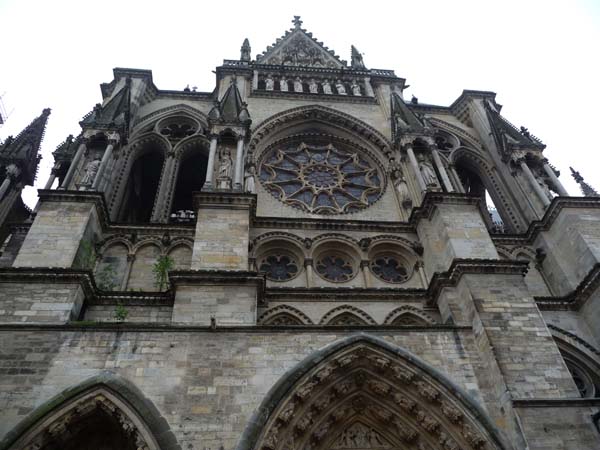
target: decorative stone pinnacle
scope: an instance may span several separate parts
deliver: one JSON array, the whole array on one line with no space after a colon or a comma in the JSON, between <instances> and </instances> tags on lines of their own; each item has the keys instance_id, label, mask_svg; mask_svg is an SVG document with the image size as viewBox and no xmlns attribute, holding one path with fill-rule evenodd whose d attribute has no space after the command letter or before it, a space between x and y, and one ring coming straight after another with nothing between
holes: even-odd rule
<instances>
[{"instance_id":1,"label":"decorative stone pinnacle","mask_svg":"<svg viewBox=\"0 0 600 450\"><path fill-rule=\"evenodd\" d=\"M594 188L584 181L584 179L579 172L570 167L571 173L574 179L580 186L582 192L585 197L600 197L600 195Z\"/></svg>"},{"instance_id":2,"label":"decorative stone pinnacle","mask_svg":"<svg viewBox=\"0 0 600 450\"><path fill-rule=\"evenodd\" d=\"M298 29L300 28L303 22L300 18L302 16L294 16L294 18L292 22L293 23L295 28Z\"/></svg>"}]
</instances>

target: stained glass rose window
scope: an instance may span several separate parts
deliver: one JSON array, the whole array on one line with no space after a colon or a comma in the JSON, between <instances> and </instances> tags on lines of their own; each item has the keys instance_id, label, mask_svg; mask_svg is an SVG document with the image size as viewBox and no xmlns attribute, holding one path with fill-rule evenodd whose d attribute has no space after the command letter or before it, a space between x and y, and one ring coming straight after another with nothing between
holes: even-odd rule
<instances>
[{"instance_id":1,"label":"stained glass rose window","mask_svg":"<svg viewBox=\"0 0 600 450\"><path fill-rule=\"evenodd\" d=\"M358 153L336 148L332 144L320 146L303 144L271 150L262 161L259 173L262 184L271 194L285 203L315 214L334 214L352 212L365 208L378 199L383 190L383 182L375 166Z\"/></svg>"},{"instance_id":2,"label":"stained glass rose window","mask_svg":"<svg viewBox=\"0 0 600 450\"><path fill-rule=\"evenodd\" d=\"M319 257L315 265L317 273L322 277L327 280L335 282L344 282L353 278L355 274L355 270L351 260L348 256L340 253L328 253Z\"/></svg>"},{"instance_id":3,"label":"stained glass rose window","mask_svg":"<svg viewBox=\"0 0 600 450\"><path fill-rule=\"evenodd\" d=\"M378 255L370 262L370 268L372 273L382 280L391 283L401 283L406 281L409 277L409 273L407 269L400 259L394 255Z\"/></svg>"},{"instance_id":4,"label":"stained glass rose window","mask_svg":"<svg viewBox=\"0 0 600 450\"><path fill-rule=\"evenodd\" d=\"M285 281L294 277L298 272L298 265L292 256L285 254L272 254L264 257L259 264L259 271L266 274L267 278L274 281Z\"/></svg>"}]
</instances>

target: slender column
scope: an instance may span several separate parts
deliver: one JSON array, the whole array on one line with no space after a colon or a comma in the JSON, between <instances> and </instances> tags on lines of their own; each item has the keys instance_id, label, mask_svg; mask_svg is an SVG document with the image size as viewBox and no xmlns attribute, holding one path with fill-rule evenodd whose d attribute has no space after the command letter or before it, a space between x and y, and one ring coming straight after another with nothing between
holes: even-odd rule
<instances>
[{"instance_id":1,"label":"slender column","mask_svg":"<svg viewBox=\"0 0 600 450\"><path fill-rule=\"evenodd\" d=\"M537 181L526 162L523 160L520 161L520 166L529 182L540 199L545 206L550 205L550 199L546 195L537 182Z\"/></svg>"},{"instance_id":2,"label":"slender column","mask_svg":"<svg viewBox=\"0 0 600 450\"><path fill-rule=\"evenodd\" d=\"M314 284L313 279L313 260L309 258L308 258L304 260L304 264L306 273L306 283L308 288L312 288Z\"/></svg>"},{"instance_id":3,"label":"slender column","mask_svg":"<svg viewBox=\"0 0 600 450\"><path fill-rule=\"evenodd\" d=\"M369 262L368 260L362 260L360 264L364 280L365 288L369 288L372 287L371 279L370 275Z\"/></svg>"},{"instance_id":4,"label":"slender column","mask_svg":"<svg viewBox=\"0 0 600 450\"><path fill-rule=\"evenodd\" d=\"M81 159L86 150L86 140L85 138L79 146L72 161L70 166L64 179L59 189L68 189L70 183L71 183Z\"/></svg>"},{"instance_id":5,"label":"slender column","mask_svg":"<svg viewBox=\"0 0 600 450\"><path fill-rule=\"evenodd\" d=\"M3 182L0 186L0 201L4 197L12 182L20 175L21 171L15 164L11 163L6 168L6 177Z\"/></svg>"},{"instance_id":6,"label":"slender column","mask_svg":"<svg viewBox=\"0 0 600 450\"><path fill-rule=\"evenodd\" d=\"M177 180L176 181L174 172L175 162L175 153L171 150L167 155L167 157L164 163L157 194L157 199L156 199L151 219L152 222L169 222L169 212L166 207L165 203L169 201L168 195L172 183L176 184Z\"/></svg>"},{"instance_id":7,"label":"slender column","mask_svg":"<svg viewBox=\"0 0 600 450\"><path fill-rule=\"evenodd\" d=\"M429 287L428 286L427 278L425 273L423 261L418 261L415 265L415 269L417 270L422 283L422 286L425 288Z\"/></svg>"},{"instance_id":8,"label":"slender column","mask_svg":"<svg viewBox=\"0 0 600 450\"><path fill-rule=\"evenodd\" d=\"M243 172L244 140L243 136L239 136L237 142L236 157L235 170L234 189L241 189L243 182Z\"/></svg>"},{"instance_id":9,"label":"slender column","mask_svg":"<svg viewBox=\"0 0 600 450\"><path fill-rule=\"evenodd\" d=\"M0 200L2 199L10 186L11 182L11 179L8 175L4 180L0 186Z\"/></svg>"},{"instance_id":10,"label":"slender column","mask_svg":"<svg viewBox=\"0 0 600 450\"><path fill-rule=\"evenodd\" d=\"M211 138L207 170L205 181L205 186L208 188L212 188L213 184L214 170L215 159L217 147L217 135L213 135Z\"/></svg>"},{"instance_id":11,"label":"slender column","mask_svg":"<svg viewBox=\"0 0 600 450\"><path fill-rule=\"evenodd\" d=\"M374 97L375 96L374 93L372 86L370 82L370 77L366 77L364 78L365 92L366 96L370 97Z\"/></svg>"},{"instance_id":12,"label":"slender column","mask_svg":"<svg viewBox=\"0 0 600 450\"><path fill-rule=\"evenodd\" d=\"M459 176L457 172L454 164L449 164L448 168L450 174L454 181L455 189L457 192L461 193L465 193L465 191Z\"/></svg>"},{"instance_id":13,"label":"slender column","mask_svg":"<svg viewBox=\"0 0 600 450\"><path fill-rule=\"evenodd\" d=\"M409 160L410 164L412 167L415 174L415 178L417 179L417 182L421 191L422 192L426 191L427 188L421 174L418 162L415 155L411 144L406 144L406 150Z\"/></svg>"},{"instance_id":14,"label":"slender column","mask_svg":"<svg viewBox=\"0 0 600 450\"><path fill-rule=\"evenodd\" d=\"M57 176L57 168L56 166L51 169L51 172L49 177L44 188L45 190L51 189L52 185L53 185L55 180Z\"/></svg>"},{"instance_id":15,"label":"slender column","mask_svg":"<svg viewBox=\"0 0 600 450\"><path fill-rule=\"evenodd\" d=\"M546 161L543 165L543 167L545 171L551 179L554 186L557 189L559 196L569 196L568 192L566 190L556 175L554 171L549 165Z\"/></svg>"},{"instance_id":16,"label":"slender column","mask_svg":"<svg viewBox=\"0 0 600 450\"><path fill-rule=\"evenodd\" d=\"M130 277L133 264L135 260L135 254L128 254L127 257L127 265L126 267L124 276L121 282L120 289L122 291L126 291L128 282Z\"/></svg>"},{"instance_id":17,"label":"slender column","mask_svg":"<svg viewBox=\"0 0 600 450\"><path fill-rule=\"evenodd\" d=\"M259 75L258 70L254 70L253 73L252 90L256 90L258 89Z\"/></svg>"},{"instance_id":18,"label":"slender column","mask_svg":"<svg viewBox=\"0 0 600 450\"><path fill-rule=\"evenodd\" d=\"M447 173L445 168L442 162L437 149L433 148L431 150L434 162L440 174L445 188L447 192L453 192L454 190Z\"/></svg>"},{"instance_id":19,"label":"slender column","mask_svg":"<svg viewBox=\"0 0 600 450\"><path fill-rule=\"evenodd\" d=\"M92 186L92 190L97 190L100 185L109 162L114 148L114 141L110 140L104 152L97 175L95 177Z\"/></svg>"}]
</instances>

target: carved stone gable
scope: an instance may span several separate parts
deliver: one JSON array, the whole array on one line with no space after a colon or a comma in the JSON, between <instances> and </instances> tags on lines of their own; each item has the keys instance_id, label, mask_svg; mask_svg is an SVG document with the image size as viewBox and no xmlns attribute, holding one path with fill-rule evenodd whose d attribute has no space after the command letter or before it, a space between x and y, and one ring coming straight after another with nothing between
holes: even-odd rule
<instances>
[{"instance_id":1,"label":"carved stone gable","mask_svg":"<svg viewBox=\"0 0 600 450\"><path fill-rule=\"evenodd\" d=\"M334 444L330 447L333 449L385 449L393 447L381 434L374 429L367 426L359 422L355 422L346 428L334 442Z\"/></svg>"},{"instance_id":2,"label":"carved stone gable","mask_svg":"<svg viewBox=\"0 0 600 450\"><path fill-rule=\"evenodd\" d=\"M292 66L301 66L331 68L341 68L346 66L334 53L312 38L310 33L306 33L303 29L296 28L277 41L273 46L268 47L266 51L261 55L256 56L258 64L266 64Z\"/></svg>"}]
</instances>

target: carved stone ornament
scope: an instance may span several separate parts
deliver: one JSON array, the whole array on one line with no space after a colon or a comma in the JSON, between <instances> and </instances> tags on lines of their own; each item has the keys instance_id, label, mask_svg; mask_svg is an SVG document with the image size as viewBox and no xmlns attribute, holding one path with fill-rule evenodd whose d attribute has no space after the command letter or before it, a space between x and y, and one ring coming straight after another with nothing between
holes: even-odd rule
<instances>
[{"instance_id":1,"label":"carved stone ornament","mask_svg":"<svg viewBox=\"0 0 600 450\"><path fill-rule=\"evenodd\" d=\"M299 380L296 387L291 388L279 411L275 410L267 423L263 436L256 448L263 450L337 450L405 448L445 450L471 449L506 450L493 443L475 417L453 394L423 371L394 355L376 350L367 345L359 345L326 358Z\"/></svg>"}]
</instances>

